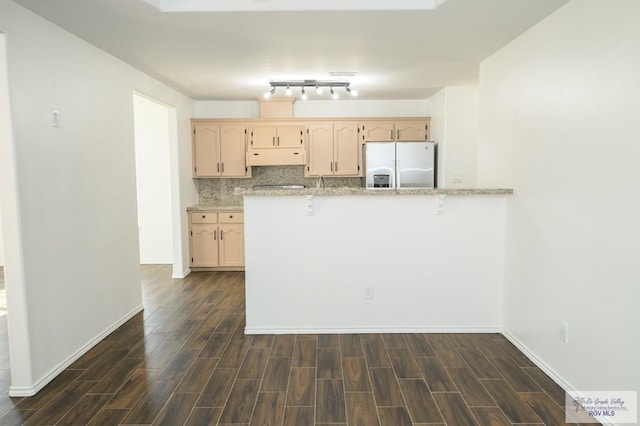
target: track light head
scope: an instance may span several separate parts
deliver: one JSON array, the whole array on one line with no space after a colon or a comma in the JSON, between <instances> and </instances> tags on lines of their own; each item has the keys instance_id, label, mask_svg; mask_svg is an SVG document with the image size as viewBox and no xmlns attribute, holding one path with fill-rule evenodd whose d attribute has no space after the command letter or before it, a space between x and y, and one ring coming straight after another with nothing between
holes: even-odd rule
<instances>
[{"instance_id":1,"label":"track light head","mask_svg":"<svg viewBox=\"0 0 640 426\"><path fill-rule=\"evenodd\" d=\"M323 94L323 90L322 87L320 87L317 83L316 86L316 92L318 95L322 95Z\"/></svg>"},{"instance_id":2,"label":"track light head","mask_svg":"<svg viewBox=\"0 0 640 426\"><path fill-rule=\"evenodd\" d=\"M292 90L291 90L289 85L287 85L285 93L287 96L291 96L292 94Z\"/></svg>"},{"instance_id":3,"label":"track light head","mask_svg":"<svg viewBox=\"0 0 640 426\"><path fill-rule=\"evenodd\" d=\"M340 97L339 96L334 90L332 86L330 89L330 92L332 99L336 100Z\"/></svg>"},{"instance_id":4,"label":"track light head","mask_svg":"<svg viewBox=\"0 0 640 426\"><path fill-rule=\"evenodd\" d=\"M301 90L301 99L303 100L307 100L308 98L307 94L306 94L304 86L303 86Z\"/></svg>"}]
</instances>

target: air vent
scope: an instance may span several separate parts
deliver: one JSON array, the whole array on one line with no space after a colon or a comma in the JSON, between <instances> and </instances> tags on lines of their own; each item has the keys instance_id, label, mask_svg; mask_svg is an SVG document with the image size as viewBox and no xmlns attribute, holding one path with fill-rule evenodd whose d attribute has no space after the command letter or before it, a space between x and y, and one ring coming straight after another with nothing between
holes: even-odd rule
<instances>
[{"instance_id":1,"label":"air vent","mask_svg":"<svg viewBox=\"0 0 640 426\"><path fill-rule=\"evenodd\" d=\"M330 72L329 75L333 77L354 77L358 75L358 72Z\"/></svg>"}]
</instances>

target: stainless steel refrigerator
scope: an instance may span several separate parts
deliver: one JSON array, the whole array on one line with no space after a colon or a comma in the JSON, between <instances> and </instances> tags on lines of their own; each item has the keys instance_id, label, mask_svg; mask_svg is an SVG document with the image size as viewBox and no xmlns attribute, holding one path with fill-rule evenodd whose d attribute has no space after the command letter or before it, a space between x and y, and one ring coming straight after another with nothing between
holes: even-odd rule
<instances>
[{"instance_id":1,"label":"stainless steel refrigerator","mask_svg":"<svg viewBox=\"0 0 640 426\"><path fill-rule=\"evenodd\" d=\"M436 188L436 142L419 142L366 142L365 147L366 188Z\"/></svg>"}]
</instances>

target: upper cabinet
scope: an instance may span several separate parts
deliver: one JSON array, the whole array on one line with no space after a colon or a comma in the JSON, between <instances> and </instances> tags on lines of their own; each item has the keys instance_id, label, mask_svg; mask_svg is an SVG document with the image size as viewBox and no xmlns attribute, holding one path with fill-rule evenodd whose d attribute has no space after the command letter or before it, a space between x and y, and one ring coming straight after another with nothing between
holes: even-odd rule
<instances>
[{"instance_id":1,"label":"upper cabinet","mask_svg":"<svg viewBox=\"0 0 640 426\"><path fill-rule=\"evenodd\" d=\"M298 124L290 124L272 125L267 124L263 125L257 125L250 128L250 148L254 149L271 148L301 148L303 144L304 125Z\"/></svg>"},{"instance_id":2,"label":"upper cabinet","mask_svg":"<svg viewBox=\"0 0 640 426\"><path fill-rule=\"evenodd\" d=\"M332 124L327 123L321 124L308 124L308 159L306 176L360 176L360 144L358 123L340 122Z\"/></svg>"},{"instance_id":3,"label":"upper cabinet","mask_svg":"<svg viewBox=\"0 0 640 426\"><path fill-rule=\"evenodd\" d=\"M247 165L253 166L301 165L306 164L306 157L304 147L304 135L305 125L300 123L260 123L252 126L249 130L249 143L247 155Z\"/></svg>"},{"instance_id":4,"label":"upper cabinet","mask_svg":"<svg viewBox=\"0 0 640 426\"><path fill-rule=\"evenodd\" d=\"M373 141L422 141L429 140L429 120L420 121L374 122L363 122L361 131L362 135L362 140L366 142Z\"/></svg>"},{"instance_id":5,"label":"upper cabinet","mask_svg":"<svg viewBox=\"0 0 640 426\"><path fill-rule=\"evenodd\" d=\"M242 124L214 124L198 123L193 125L193 177L251 177L250 169L246 164L246 126Z\"/></svg>"}]
</instances>

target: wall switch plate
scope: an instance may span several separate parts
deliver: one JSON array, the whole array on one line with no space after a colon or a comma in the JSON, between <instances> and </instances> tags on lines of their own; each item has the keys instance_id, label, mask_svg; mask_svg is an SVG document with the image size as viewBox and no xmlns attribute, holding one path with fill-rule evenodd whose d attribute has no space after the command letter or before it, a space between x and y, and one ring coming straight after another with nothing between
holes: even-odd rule
<instances>
[{"instance_id":1,"label":"wall switch plate","mask_svg":"<svg viewBox=\"0 0 640 426\"><path fill-rule=\"evenodd\" d=\"M374 298L374 289L373 285L369 285L364 287L363 298L366 300L370 300Z\"/></svg>"},{"instance_id":2,"label":"wall switch plate","mask_svg":"<svg viewBox=\"0 0 640 426\"><path fill-rule=\"evenodd\" d=\"M561 321L560 324L560 337L562 342L566 344L567 342L568 344L568 323L565 321Z\"/></svg>"},{"instance_id":3,"label":"wall switch plate","mask_svg":"<svg viewBox=\"0 0 640 426\"><path fill-rule=\"evenodd\" d=\"M59 116L59 111L57 110L52 110L52 117L51 115L52 125L54 127L60 127Z\"/></svg>"}]
</instances>

